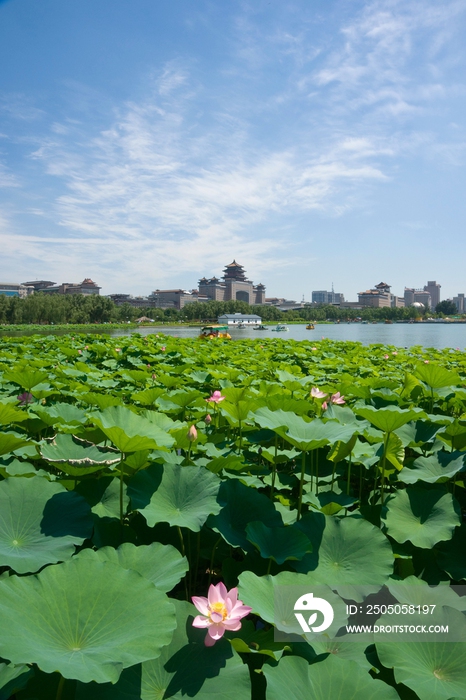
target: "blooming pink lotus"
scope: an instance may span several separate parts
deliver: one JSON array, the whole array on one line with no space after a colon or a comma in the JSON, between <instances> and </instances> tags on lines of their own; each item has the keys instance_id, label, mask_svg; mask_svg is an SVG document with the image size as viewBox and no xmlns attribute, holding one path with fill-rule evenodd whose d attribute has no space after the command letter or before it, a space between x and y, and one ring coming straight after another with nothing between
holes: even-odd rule
<instances>
[{"instance_id":1,"label":"blooming pink lotus","mask_svg":"<svg viewBox=\"0 0 466 700\"><path fill-rule=\"evenodd\" d=\"M163 352L165 352L166 348L166 346L161 346L160 350Z\"/></svg>"},{"instance_id":2,"label":"blooming pink lotus","mask_svg":"<svg viewBox=\"0 0 466 700\"><path fill-rule=\"evenodd\" d=\"M316 387L314 387L311 389L310 396L313 398L318 398L316 399L324 398L328 395L327 394L321 391Z\"/></svg>"},{"instance_id":3,"label":"blooming pink lotus","mask_svg":"<svg viewBox=\"0 0 466 700\"><path fill-rule=\"evenodd\" d=\"M216 585L210 585L207 598L203 597L193 596L192 599L193 603L201 615L197 615L192 623L194 627L201 628L207 628L207 634L205 638L205 646L213 646L217 640L221 638L226 630L233 631L237 631L241 628L241 624L240 620L251 612L252 608L244 605L237 597L238 589L234 588L228 591L223 583L221 582Z\"/></svg>"},{"instance_id":4,"label":"blooming pink lotus","mask_svg":"<svg viewBox=\"0 0 466 700\"><path fill-rule=\"evenodd\" d=\"M334 404L338 404L340 405L345 404L344 396L342 396L341 397L340 392L337 392L331 396L331 402Z\"/></svg>"},{"instance_id":5,"label":"blooming pink lotus","mask_svg":"<svg viewBox=\"0 0 466 700\"><path fill-rule=\"evenodd\" d=\"M212 402L217 404L225 399L227 397L222 396L220 391L216 389L213 393L209 398L205 399L208 402Z\"/></svg>"},{"instance_id":6,"label":"blooming pink lotus","mask_svg":"<svg viewBox=\"0 0 466 700\"><path fill-rule=\"evenodd\" d=\"M20 406L27 406L28 404L33 402L33 395L29 392L25 392L17 396L18 401Z\"/></svg>"},{"instance_id":7,"label":"blooming pink lotus","mask_svg":"<svg viewBox=\"0 0 466 700\"><path fill-rule=\"evenodd\" d=\"M387 354L386 354L382 357L385 359L389 359L389 355Z\"/></svg>"}]
</instances>

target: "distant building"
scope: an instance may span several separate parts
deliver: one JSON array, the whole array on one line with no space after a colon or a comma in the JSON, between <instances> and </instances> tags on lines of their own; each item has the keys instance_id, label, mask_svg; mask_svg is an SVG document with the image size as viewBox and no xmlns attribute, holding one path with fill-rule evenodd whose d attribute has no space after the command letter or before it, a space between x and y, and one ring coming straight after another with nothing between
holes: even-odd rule
<instances>
[{"instance_id":1,"label":"distant building","mask_svg":"<svg viewBox=\"0 0 466 700\"><path fill-rule=\"evenodd\" d=\"M428 281L426 286L424 286L424 290L430 294L431 299L431 303L430 308L435 309L438 303L440 303L440 293L441 285L434 281Z\"/></svg>"},{"instance_id":2,"label":"distant building","mask_svg":"<svg viewBox=\"0 0 466 700\"><path fill-rule=\"evenodd\" d=\"M232 314L224 314L218 317L218 324L226 324L231 326L235 326L239 324L254 325L260 324L262 320L261 317L255 314L249 314L236 313Z\"/></svg>"},{"instance_id":3,"label":"distant building","mask_svg":"<svg viewBox=\"0 0 466 700\"><path fill-rule=\"evenodd\" d=\"M412 306L416 303L420 303L426 308L434 308L432 302L431 296L429 292L424 289L405 288L404 294L404 298L405 306Z\"/></svg>"},{"instance_id":4,"label":"distant building","mask_svg":"<svg viewBox=\"0 0 466 700\"><path fill-rule=\"evenodd\" d=\"M458 313L465 313L466 309L465 304L465 294L463 293L459 293L455 298L454 296L452 301L455 305L457 309Z\"/></svg>"},{"instance_id":5,"label":"distant building","mask_svg":"<svg viewBox=\"0 0 466 700\"><path fill-rule=\"evenodd\" d=\"M0 283L0 295L9 297L13 297L24 298L34 293L34 288L31 286L19 283L9 283Z\"/></svg>"},{"instance_id":6,"label":"distant building","mask_svg":"<svg viewBox=\"0 0 466 700\"><path fill-rule=\"evenodd\" d=\"M101 287L100 287L89 278L85 278L82 283L63 283L59 285L54 285L41 288L39 291L49 294L71 294L78 295L76 294L89 295L99 295Z\"/></svg>"},{"instance_id":7,"label":"distant building","mask_svg":"<svg viewBox=\"0 0 466 700\"><path fill-rule=\"evenodd\" d=\"M322 290L312 291L312 304L335 305L339 305L345 301L344 294L340 293L335 293L332 288L332 291Z\"/></svg>"},{"instance_id":8,"label":"distant building","mask_svg":"<svg viewBox=\"0 0 466 700\"><path fill-rule=\"evenodd\" d=\"M204 277L199 280L199 295L215 301L243 301L251 305L261 305L265 303L265 286L262 284L254 285L252 281L246 278L243 266L234 261L226 266L221 279L214 277L209 279Z\"/></svg>"},{"instance_id":9,"label":"distant building","mask_svg":"<svg viewBox=\"0 0 466 700\"><path fill-rule=\"evenodd\" d=\"M57 283L50 281L40 280L36 280L34 281L24 282L23 285L33 287L34 291L37 292L41 291L46 288L54 286Z\"/></svg>"},{"instance_id":10,"label":"distant building","mask_svg":"<svg viewBox=\"0 0 466 700\"><path fill-rule=\"evenodd\" d=\"M199 294L198 290L193 290L189 291L181 289L173 289L163 290L157 289L147 298L153 307L167 309L172 308L177 310L181 310L188 304L198 302L206 302L211 300L207 296Z\"/></svg>"},{"instance_id":11,"label":"distant building","mask_svg":"<svg viewBox=\"0 0 466 700\"><path fill-rule=\"evenodd\" d=\"M386 307L391 307L391 286L381 282L371 289L358 293L358 304L364 307L373 307L377 308Z\"/></svg>"}]
</instances>

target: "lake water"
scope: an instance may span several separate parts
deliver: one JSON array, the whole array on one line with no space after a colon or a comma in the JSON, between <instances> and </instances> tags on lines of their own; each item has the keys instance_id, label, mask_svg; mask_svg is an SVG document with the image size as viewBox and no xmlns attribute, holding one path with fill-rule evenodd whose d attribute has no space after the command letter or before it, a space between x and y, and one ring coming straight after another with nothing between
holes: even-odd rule
<instances>
[{"instance_id":1,"label":"lake water","mask_svg":"<svg viewBox=\"0 0 466 700\"><path fill-rule=\"evenodd\" d=\"M380 343L403 347L410 347L414 345L436 348L466 348L466 323L451 323L379 324L341 323L316 325L314 330L306 330L305 325L288 325L289 332L274 332L271 326L263 331L255 331L251 328L241 329L234 329L230 331L233 339L250 338L276 338L317 341L323 338L335 340L347 340L359 342L365 345ZM200 328L191 328L184 325L175 327L154 326L137 329L130 328L110 329L107 332L103 326L97 327L95 333L103 333L113 337L128 336L135 332L145 335L157 333L178 337L198 337ZM24 332L1 333L0 336L15 336L30 335L25 328ZM43 330L44 335L54 334L53 328L49 327ZM62 335L68 332L61 330L54 333Z\"/></svg>"}]
</instances>

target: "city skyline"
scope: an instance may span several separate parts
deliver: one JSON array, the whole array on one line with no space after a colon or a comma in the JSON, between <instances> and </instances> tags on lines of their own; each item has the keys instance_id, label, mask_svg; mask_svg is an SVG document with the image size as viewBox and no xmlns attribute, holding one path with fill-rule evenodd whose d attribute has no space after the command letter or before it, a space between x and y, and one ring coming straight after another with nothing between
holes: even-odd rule
<instances>
[{"instance_id":1,"label":"city skyline","mask_svg":"<svg viewBox=\"0 0 466 700\"><path fill-rule=\"evenodd\" d=\"M402 2L398 0L334 0L310 5L303 0L279 5L264 0L226 3L208 0L153 3L149 0L66 3L55 0L0 0L0 59L6 68L0 76L0 279L17 281L41 278L74 282L89 277L102 283L102 293L146 294L156 288L196 288L200 273L212 278L228 259L244 263L251 279L264 281L271 296L311 299L312 290L337 288L353 301L363 289L357 280L386 281L401 296L405 287L422 288L427 280L442 280L442 298L454 298L465 286L461 247L466 221L466 204L463 189L466 161L465 49L466 0Z\"/></svg>"}]
</instances>

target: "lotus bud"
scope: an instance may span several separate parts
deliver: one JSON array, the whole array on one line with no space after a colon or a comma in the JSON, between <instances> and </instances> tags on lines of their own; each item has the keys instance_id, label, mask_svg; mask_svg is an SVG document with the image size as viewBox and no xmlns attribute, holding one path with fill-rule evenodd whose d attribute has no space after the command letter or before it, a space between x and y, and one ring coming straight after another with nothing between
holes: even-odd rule
<instances>
[{"instance_id":1,"label":"lotus bud","mask_svg":"<svg viewBox=\"0 0 466 700\"><path fill-rule=\"evenodd\" d=\"M194 442L197 438L197 431L194 425L191 425L187 434L187 438L190 442Z\"/></svg>"},{"instance_id":2,"label":"lotus bud","mask_svg":"<svg viewBox=\"0 0 466 700\"><path fill-rule=\"evenodd\" d=\"M212 421L212 416L211 418L210 414L207 414L204 420L205 420L206 425L209 425Z\"/></svg>"}]
</instances>

